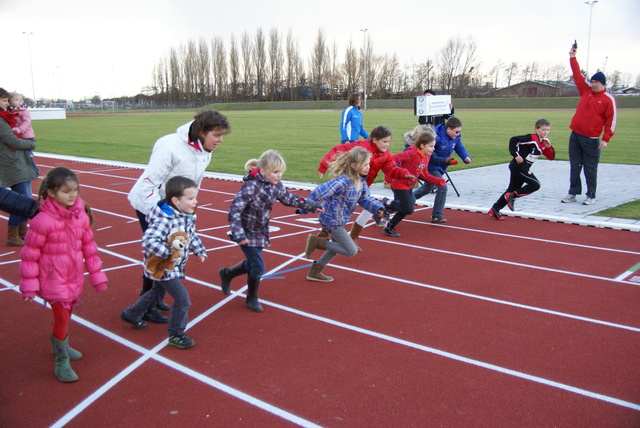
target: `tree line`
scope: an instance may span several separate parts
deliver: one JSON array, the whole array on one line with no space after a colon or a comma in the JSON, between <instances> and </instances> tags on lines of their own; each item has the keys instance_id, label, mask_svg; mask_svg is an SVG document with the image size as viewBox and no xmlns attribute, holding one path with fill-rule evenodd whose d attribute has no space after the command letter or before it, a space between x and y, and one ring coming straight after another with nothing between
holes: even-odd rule
<instances>
[{"instance_id":1,"label":"tree line","mask_svg":"<svg viewBox=\"0 0 640 428\"><path fill-rule=\"evenodd\" d=\"M144 88L143 93L155 102L176 103L250 101L285 101L346 99L351 93L363 91L364 70L366 70L367 98L408 98L429 88L458 97L474 97L491 90L529 80L566 81L571 75L567 64L542 67L536 62L524 65L499 61L487 70L478 57L476 41L470 38L451 37L434 57L419 63L402 65L395 54L376 54L370 37L359 48L350 40L341 53L337 42L329 43L324 30L319 29L310 53L301 52L298 42L290 30L285 36L275 27L267 33L259 27L254 34L244 32L238 39L232 33L228 45L218 34L211 39L191 39L178 47L172 46L167 54L156 63L152 72L152 85ZM624 78L618 71L609 76L609 87L619 85Z\"/></svg>"}]
</instances>

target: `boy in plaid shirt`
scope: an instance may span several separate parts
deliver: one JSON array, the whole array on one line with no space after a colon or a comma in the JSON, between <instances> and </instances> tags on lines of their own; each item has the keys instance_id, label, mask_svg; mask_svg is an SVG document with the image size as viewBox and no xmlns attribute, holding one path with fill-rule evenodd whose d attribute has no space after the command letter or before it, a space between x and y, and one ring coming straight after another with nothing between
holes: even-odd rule
<instances>
[{"instance_id":1,"label":"boy in plaid shirt","mask_svg":"<svg viewBox=\"0 0 640 428\"><path fill-rule=\"evenodd\" d=\"M168 180L165 187L166 198L153 207L147 218L149 225L143 236L142 243L145 254L145 263L151 254L166 260L171 254L171 248L167 242L169 236L177 230L187 233L189 239L189 243L180 259L175 260L175 268L171 271L166 270L159 280L154 279L152 289L141 295L135 303L124 310L120 315L122 320L131 324L135 329L144 329L147 325L142 319L147 308L169 293L174 299L168 323L169 345L182 349L191 348L195 341L184 334L188 319L188 310L191 304L188 292L180 280L185 277L184 270L190 250L196 255L198 262L204 262L207 256L202 242L195 232L195 213L198 191L196 182L183 176L175 176ZM145 270L144 275L152 280L152 273Z\"/></svg>"}]
</instances>

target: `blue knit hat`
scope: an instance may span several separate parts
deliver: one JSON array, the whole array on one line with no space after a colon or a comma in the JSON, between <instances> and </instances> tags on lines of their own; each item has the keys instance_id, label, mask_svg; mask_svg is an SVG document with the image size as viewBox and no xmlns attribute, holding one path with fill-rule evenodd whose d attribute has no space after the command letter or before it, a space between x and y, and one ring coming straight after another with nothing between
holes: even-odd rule
<instances>
[{"instance_id":1,"label":"blue knit hat","mask_svg":"<svg viewBox=\"0 0 640 428\"><path fill-rule=\"evenodd\" d=\"M590 80L595 80L601 82L602 84L606 86L606 78L604 74L600 71L599 71L593 75Z\"/></svg>"}]
</instances>

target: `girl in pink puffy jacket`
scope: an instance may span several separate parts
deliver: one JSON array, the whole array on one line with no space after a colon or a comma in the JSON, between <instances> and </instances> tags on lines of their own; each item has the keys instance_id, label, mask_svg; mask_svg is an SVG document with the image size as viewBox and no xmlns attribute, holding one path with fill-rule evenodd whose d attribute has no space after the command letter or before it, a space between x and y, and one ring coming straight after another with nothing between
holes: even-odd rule
<instances>
[{"instance_id":1,"label":"girl in pink puffy jacket","mask_svg":"<svg viewBox=\"0 0 640 428\"><path fill-rule=\"evenodd\" d=\"M107 290L107 278L101 269L101 264L91 228L90 212L79 196L79 181L75 173L64 167L56 167L49 172L41 184L39 195L40 206L39 212L30 223L30 227L25 237L25 245L21 251L20 275L21 273L20 290L25 300L33 299L37 295L50 304L54 319L51 339L55 356L55 374L61 382L76 381L78 377L71 367L69 361L81 358L82 354L68 346L68 337L67 330L74 306L78 305L80 295L84 286L84 265L88 271L90 282L97 292Z\"/></svg>"}]
</instances>

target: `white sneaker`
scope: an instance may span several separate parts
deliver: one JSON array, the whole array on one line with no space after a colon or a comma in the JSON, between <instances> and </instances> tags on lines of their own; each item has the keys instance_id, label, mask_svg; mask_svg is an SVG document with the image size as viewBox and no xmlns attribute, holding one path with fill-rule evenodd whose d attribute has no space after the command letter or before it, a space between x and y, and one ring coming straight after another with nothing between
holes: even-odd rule
<instances>
[{"instance_id":1,"label":"white sneaker","mask_svg":"<svg viewBox=\"0 0 640 428\"><path fill-rule=\"evenodd\" d=\"M595 198L586 197L583 203L583 205L593 205L591 204L595 203Z\"/></svg>"},{"instance_id":2,"label":"white sneaker","mask_svg":"<svg viewBox=\"0 0 640 428\"><path fill-rule=\"evenodd\" d=\"M560 201L563 203L569 203L576 202L576 196L571 194L568 194L565 198Z\"/></svg>"}]
</instances>

